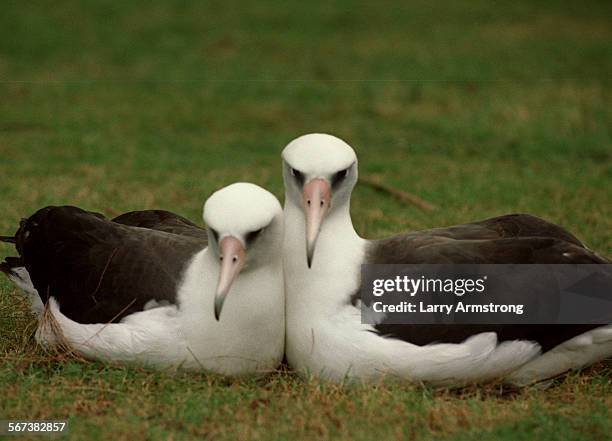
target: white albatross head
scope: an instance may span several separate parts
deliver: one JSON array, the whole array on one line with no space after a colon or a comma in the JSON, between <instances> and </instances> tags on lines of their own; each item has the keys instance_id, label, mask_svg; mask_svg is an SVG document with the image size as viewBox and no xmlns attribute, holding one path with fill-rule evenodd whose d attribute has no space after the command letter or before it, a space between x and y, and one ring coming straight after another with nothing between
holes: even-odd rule
<instances>
[{"instance_id":1,"label":"white albatross head","mask_svg":"<svg viewBox=\"0 0 612 441\"><path fill-rule=\"evenodd\" d=\"M264 265L274 256L280 254L283 232L283 213L278 199L265 189L250 183L234 183L213 193L204 204L203 217L208 233L209 248L217 256L220 266L214 304L215 318L219 320L223 305L234 281L241 272L249 271Z\"/></svg>"},{"instance_id":2,"label":"white albatross head","mask_svg":"<svg viewBox=\"0 0 612 441\"><path fill-rule=\"evenodd\" d=\"M350 197L358 177L357 157L352 147L342 140L334 136L326 134L306 134L292 141L285 147L282 153L284 182L287 201L302 209L305 215L307 264L311 267L318 237L325 218L331 215L337 210L346 209L350 202Z\"/></svg>"}]
</instances>

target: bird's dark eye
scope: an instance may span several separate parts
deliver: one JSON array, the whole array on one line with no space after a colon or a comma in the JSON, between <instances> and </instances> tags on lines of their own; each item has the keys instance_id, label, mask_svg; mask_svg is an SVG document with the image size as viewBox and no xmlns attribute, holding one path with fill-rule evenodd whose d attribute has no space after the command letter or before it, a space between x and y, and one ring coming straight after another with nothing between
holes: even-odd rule
<instances>
[{"instance_id":1,"label":"bird's dark eye","mask_svg":"<svg viewBox=\"0 0 612 441\"><path fill-rule=\"evenodd\" d=\"M261 228L261 229L247 233L245 237L247 244L249 244L253 242L260 234L263 230L263 228Z\"/></svg>"},{"instance_id":2,"label":"bird's dark eye","mask_svg":"<svg viewBox=\"0 0 612 441\"><path fill-rule=\"evenodd\" d=\"M301 172L293 168L291 168L291 173L294 177L298 183L298 184L303 185L304 183L304 174Z\"/></svg>"},{"instance_id":3,"label":"bird's dark eye","mask_svg":"<svg viewBox=\"0 0 612 441\"><path fill-rule=\"evenodd\" d=\"M340 171L334 174L332 178L332 188L336 187L345 179L349 172L350 168L351 167L348 168Z\"/></svg>"},{"instance_id":4,"label":"bird's dark eye","mask_svg":"<svg viewBox=\"0 0 612 441\"><path fill-rule=\"evenodd\" d=\"M215 230L211 228L209 228L211 233L212 233L213 236L215 241L218 242L219 236L218 232Z\"/></svg>"}]
</instances>

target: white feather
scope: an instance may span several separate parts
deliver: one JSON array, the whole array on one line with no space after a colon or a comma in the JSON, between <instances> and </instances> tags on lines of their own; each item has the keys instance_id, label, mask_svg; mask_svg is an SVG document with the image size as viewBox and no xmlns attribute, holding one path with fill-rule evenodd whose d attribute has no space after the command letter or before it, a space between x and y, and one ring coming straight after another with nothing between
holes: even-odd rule
<instances>
[{"instance_id":1,"label":"white feather","mask_svg":"<svg viewBox=\"0 0 612 441\"><path fill-rule=\"evenodd\" d=\"M11 269L11 273L8 274L8 278L23 292L30 302L30 306L31 312L38 315L42 312L44 306L37 291L34 287L29 274L25 267L16 267Z\"/></svg>"},{"instance_id":2,"label":"white feather","mask_svg":"<svg viewBox=\"0 0 612 441\"><path fill-rule=\"evenodd\" d=\"M607 325L592 330L575 337L557 346L509 375L506 381L511 384L518 386L524 386L557 376L568 371L578 369L606 358L612 356L612 325Z\"/></svg>"}]
</instances>

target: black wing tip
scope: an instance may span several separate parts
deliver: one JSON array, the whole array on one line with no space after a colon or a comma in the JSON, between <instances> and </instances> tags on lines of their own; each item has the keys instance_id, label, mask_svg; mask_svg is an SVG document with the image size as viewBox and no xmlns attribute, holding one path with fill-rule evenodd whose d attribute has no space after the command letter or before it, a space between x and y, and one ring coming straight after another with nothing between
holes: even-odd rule
<instances>
[{"instance_id":1,"label":"black wing tip","mask_svg":"<svg viewBox=\"0 0 612 441\"><path fill-rule=\"evenodd\" d=\"M0 272L2 272L8 275L10 275L14 274L14 273L13 269L16 268L24 266L23 263L20 258L14 257L6 257L4 261L0 262Z\"/></svg>"},{"instance_id":2,"label":"black wing tip","mask_svg":"<svg viewBox=\"0 0 612 441\"><path fill-rule=\"evenodd\" d=\"M0 242L16 244L16 238L13 236L0 236Z\"/></svg>"}]
</instances>

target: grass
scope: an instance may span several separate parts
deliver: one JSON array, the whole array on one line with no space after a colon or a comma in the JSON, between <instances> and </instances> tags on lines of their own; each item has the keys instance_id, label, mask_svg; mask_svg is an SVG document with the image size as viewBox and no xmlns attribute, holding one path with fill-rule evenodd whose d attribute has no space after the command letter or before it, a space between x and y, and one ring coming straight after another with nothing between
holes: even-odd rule
<instances>
[{"instance_id":1,"label":"grass","mask_svg":"<svg viewBox=\"0 0 612 441\"><path fill-rule=\"evenodd\" d=\"M44 205L69 203L112 215L128 210L164 207L199 221L202 202L214 189L237 180L254 181L282 197L279 152L288 141L304 132L323 131L341 135L357 149L362 175L375 175L389 185L412 192L441 207L433 212L425 212L357 186L352 209L358 231L368 237L463 222L509 212L529 212L563 225L601 254L612 256L612 58L609 2L468 2L296 2L181 2L35 1L25 4L8 0L0 18L0 234L12 233L19 219ZM559 380L551 390L530 388L513 394L491 387L457 392L404 384L334 386L300 378L285 370L259 379L232 380L201 374L147 372L137 368L115 367L44 354L32 341L33 319L15 290L4 280L0 281L0 418L70 418L73 439L225 439L376 438L437 439L607 439L612 429L612 366L609 362ZM9 246L0 248L0 257L13 253Z\"/></svg>"}]
</instances>

